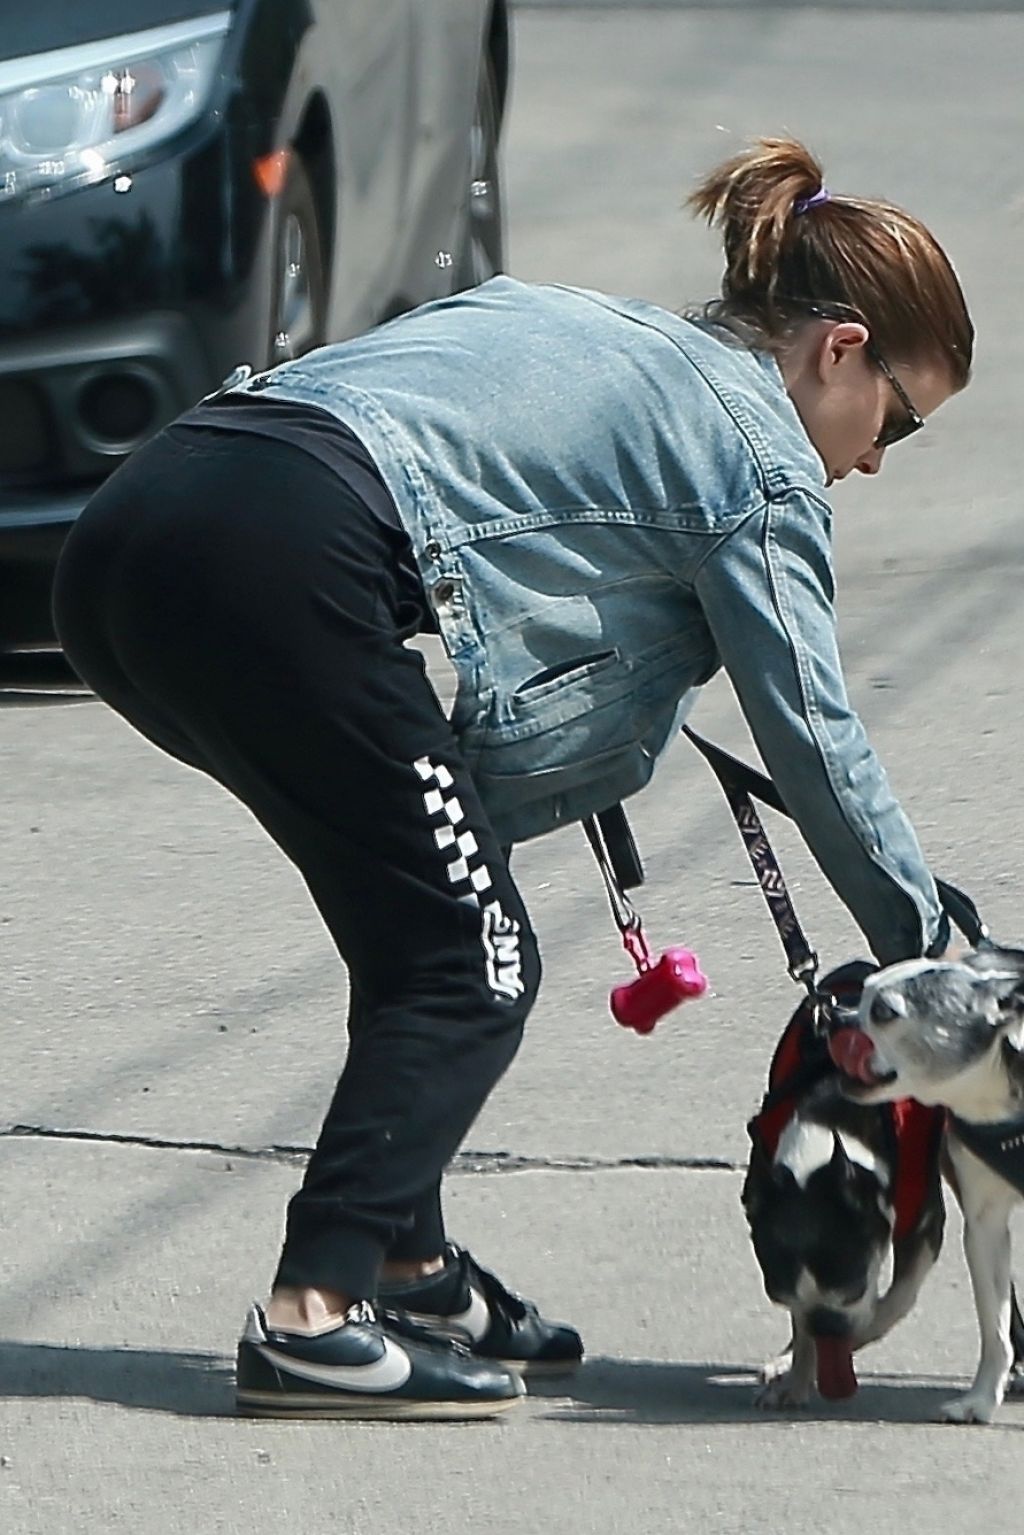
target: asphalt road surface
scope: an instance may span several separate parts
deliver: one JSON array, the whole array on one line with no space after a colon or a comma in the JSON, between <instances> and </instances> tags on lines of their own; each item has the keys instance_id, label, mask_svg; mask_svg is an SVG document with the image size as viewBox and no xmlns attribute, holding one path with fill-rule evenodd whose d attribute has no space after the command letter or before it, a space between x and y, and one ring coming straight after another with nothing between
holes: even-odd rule
<instances>
[{"instance_id":1,"label":"asphalt road surface","mask_svg":"<svg viewBox=\"0 0 1024 1535\"><path fill-rule=\"evenodd\" d=\"M5 1534L390 1535L570 1535L763 1535L895 1535L911 1528L1007 1535L1020 1529L1024 1404L1007 1405L993 1429L937 1427L935 1411L973 1372L977 1340L957 1221L916 1313L861 1361L862 1391L851 1403L768 1417L753 1406L754 1369L786 1340L785 1319L764 1299L739 1208L746 1118L758 1101L771 1048L797 998L725 806L705 766L680 742L633 814L649 877L641 902L653 943L687 942L698 950L715 992L639 1039L611 1023L605 999L626 969L589 853L577 828L520 851L515 863L544 945L547 984L516 1065L487 1106L449 1183L451 1229L514 1284L584 1330L591 1359L572 1385L549 1385L499 1425L427 1427L252 1424L231 1416L230 1357L247 1302L268 1284L283 1212L343 1056L344 975L293 871L225 794L154 752L96 702L41 692L2 694L5 849L0 921L5 979L0 1152L0 1528ZM869 480L835 492L843 642L852 693L936 869L974 893L997 936L1023 941L1022 584L1024 573L1021 272L1024 19L987 9L821 12L770 5L756 10L520 9L506 161L511 270L685 305L713 294L720 276L715 240L680 208L695 176L754 132L795 131L821 152L833 188L891 196L927 219L953 255L970 295L980 336L975 383ZM805 927L828 963L863 953L863 943L786 826L771 825ZM728 686L716 681L698 706L696 725L737 750L747 745Z\"/></svg>"}]
</instances>

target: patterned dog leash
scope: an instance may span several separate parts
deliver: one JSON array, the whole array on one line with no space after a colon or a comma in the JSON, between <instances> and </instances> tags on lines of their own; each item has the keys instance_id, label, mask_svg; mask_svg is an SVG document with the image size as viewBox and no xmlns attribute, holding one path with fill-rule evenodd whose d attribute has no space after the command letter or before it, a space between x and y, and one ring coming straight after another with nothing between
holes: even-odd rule
<instances>
[{"instance_id":1,"label":"patterned dog leash","mask_svg":"<svg viewBox=\"0 0 1024 1535\"><path fill-rule=\"evenodd\" d=\"M583 827L602 874L616 926L639 973L639 981L613 992L612 1011L620 1023L648 1033L660 1015L679 1000L701 994L707 985L691 952L680 948L671 950L654 962L637 912L626 891L642 884L644 875L639 853L622 804L583 821ZM760 888L782 942L791 979L805 988L818 1024L826 1023L835 1000L818 986L818 956L805 936L780 866L755 805L755 798L790 820L792 816L771 779L695 733L688 725L681 730L713 769L729 805ZM935 880L947 927L942 943L948 942L948 920L952 921L975 949L990 942L989 932L970 897L946 881Z\"/></svg>"},{"instance_id":2,"label":"patterned dog leash","mask_svg":"<svg viewBox=\"0 0 1024 1535\"><path fill-rule=\"evenodd\" d=\"M709 762L729 803L762 892L777 928L787 956L789 973L794 980L804 985L812 998L818 998L816 979L818 959L803 934L779 864L752 800L757 798L788 819L793 819L772 780L683 726L682 732ZM943 948L949 943L948 921L952 921L974 949L990 942L990 934L973 901L966 894L942 879L935 881L946 924L946 933L939 938Z\"/></svg>"}]
</instances>

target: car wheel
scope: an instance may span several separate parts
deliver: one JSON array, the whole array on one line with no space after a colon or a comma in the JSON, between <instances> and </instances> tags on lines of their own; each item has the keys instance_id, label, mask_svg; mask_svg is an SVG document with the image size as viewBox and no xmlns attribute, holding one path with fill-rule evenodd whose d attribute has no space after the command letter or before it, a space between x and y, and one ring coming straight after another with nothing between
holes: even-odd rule
<instances>
[{"instance_id":1,"label":"car wheel","mask_svg":"<svg viewBox=\"0 0 1024 1535\"><path fill-rule=\"evenodd\" d=\"M273 297L271 315L270 363L274 364L296 357L323 342L325 329L326 290L316 201L305 167L297 155L293 155L286 182L278 201L273 270Z\"/></svg>"},{"instance_id":2,"label":"car wheel","mask_svg":"<svg viewBox=\"0 0 1024 1535\"><path fill-rule=\"evenodd\" d=\"M504 248L499 163L500 117L494 67L489 54L485 54L482 64L473 123L470 136L469 177L465 231L456 270L455 289L475 286L502 271L504 266Z\"/></svg>"}]
</instances>

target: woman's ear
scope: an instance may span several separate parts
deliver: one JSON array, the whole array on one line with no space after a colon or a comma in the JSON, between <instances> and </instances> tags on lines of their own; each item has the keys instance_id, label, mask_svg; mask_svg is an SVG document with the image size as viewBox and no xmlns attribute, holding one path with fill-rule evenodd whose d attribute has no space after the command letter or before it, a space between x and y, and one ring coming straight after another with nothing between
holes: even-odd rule
<instances>
[{"instance_id":1,"label":"woman's ear","mask_svg":"<svg viewBox=\"0 0 1024 1535\"><path fill-rule=\"evenodd\" d=\"M818 355L818 374L822 383L828 383L834 375L834 370L845 362L863 352L870 338L870 333L864 324L854 321L839 321L829 326L822 337Z\"/></svg>"}]
</instances>

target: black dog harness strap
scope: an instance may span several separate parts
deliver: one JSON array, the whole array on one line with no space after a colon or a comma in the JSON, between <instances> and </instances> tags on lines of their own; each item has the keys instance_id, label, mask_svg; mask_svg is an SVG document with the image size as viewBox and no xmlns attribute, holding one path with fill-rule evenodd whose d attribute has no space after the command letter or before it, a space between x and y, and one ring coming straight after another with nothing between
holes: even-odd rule
<instances>
[{"instance_id":1,"label":"black dog harness strap","mask_svg":"<svg viewBox=\"0 0 1024 1535\"><path fill-rule=\"evenodd\" d=\"M1024 1195L1024 1118L986 1124L969 1123L952 1114L948 1117L950 1127L963 1144L992 1170Z\"/></svg>"}]
</instances>

